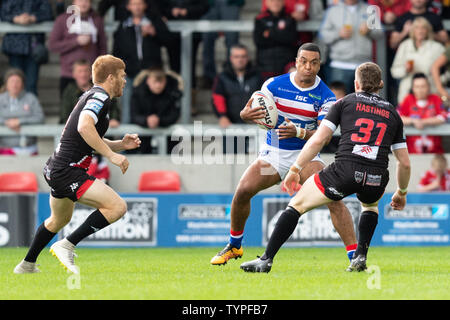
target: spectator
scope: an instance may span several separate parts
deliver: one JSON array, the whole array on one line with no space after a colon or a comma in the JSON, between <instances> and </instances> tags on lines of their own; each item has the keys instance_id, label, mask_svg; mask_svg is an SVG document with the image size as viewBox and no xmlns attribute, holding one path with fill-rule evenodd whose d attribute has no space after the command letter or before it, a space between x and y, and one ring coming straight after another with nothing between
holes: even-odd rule
<instances>
[{"instance_id":1,"label":"spectator","mask_svg":"<svg viewBox=\"0 0 450 320\"><path fill-rule=\"evenodd\" d=\"M326 44L330 46L330 60L329 81L341 81L345 83L347 92L350 93L354 91L354 74L357 66L363 62L372 61L373 46L372 41L383 36L383 30L380 28L369 28L367 23L368 19L367 13L368 5L362 1L354 0L345 0L341 3L339 3L327 9L320 33L320 37Z\"/></svg>"},{"instance_id":2,"label":"spectator","mask_svg":"<svg viewBox=\"0 0 450 320\"><path fill-rule=\"evenodd\" d=\"M208 0L167 0L162 7L163 16L168 20L199 20L208 11L209 7ZM168 48L168 53L171 69L177 73L181 72L181 38L178 32L173 34L174 40ZM192 87L195 88L196 84L195 69L196 71L196 58L198 49L202 39L202 34L195 32L193 36L192 65Z\"/></svg>"},{"instance_id":3,"label":"spectator","mask_svg":"<svg viewBox=\"0 0 450 320\"><path fill-rule=\"evenodd\" d=\"M286 13L299 22L310 20L321 20L323 17L323 5L321 1L299 0L285 0L285 9ZM299 46L304 43L313 42L313 32L298 32L297 39L298 39L297 46ZM264 0L262 2L262 12L264 12L267 8Z\"/></svg>"},{"instance_id":4,"label":"spectator","mask_svg":"<svg viewBox=\"0 0 450 320\"><path fill-rule=\"evenodd\" d=\"M25 87L26 80L24 74L20 69L12 68L5 73L4 80L4 88L6 91L0 94L0 124L5 126L14 131L20 133L22 125L29 124L36 124L44 122L44 114L40 104L36 96L30 92L26 92ZM37 141L36 137L15 136L0 138L0 155L34 155L38 154Z\"/></svg>"},{"instance_id":5,"label":"spectator","mask_svg":"<svg viewBox=\"0 0 450 320\"><path fill-rule=\"evenodd\" d=\"M218 32L206 32L202 34L203 40L203 82L202 87L205 88L210 89L216 74L215 49L215 42L218 36ZM211 0L209 9L202 19L209 20L239 20L240 12L241 7L245 4L245 0ZM229 55L231 46L239 42L239 32L225 32L225 44L227 48L227 55Z\"/></svg>"},{"instance_id":6,"label":"spectator","mask_svg":"<svg viewBox=\"0 0 450 320\"><path fill-rule=\"evenodd\" d=\"M219 124L223 129L229 126L233 123L244 123L240 117L240 112L250 98L253 92L260 89L262 84L262 79L259 72L253 68L249 58L248 50L245 45L237 44L231 47L229 61L225 63L224 70L215 78L212 94L212 101L214 110L219 118Z\"/></svg>"},{"instance_id":7,"label":"spectator","mask_svg":"<svg viewBox=\"0 0 450 320\"><path fill-rule=\"evenodd\" d=\"M447 46L445 50L433 63L431 67L431 73L434 85L435 85L437 93L440 95L443 101L447 106L450 102L450 91L449 93L450 87L450 46ZM441 77L441 70L444 70L443 74Z\"/></svg>"},{"instance_id":8,"label":"spectator","mask_svg":"<svg viewBox=\"0 0 450 320\"><path fill-rule=\"evenodd\" d=\"M85 60L77 60L74 64L72 70L72 74L74 82L68 84L63 93L61 102L60 119L60 123L65 123L69 117L70 114L77 103L81 95L92 87L91 76L91 64ZM109 111L110 118L109 125L111 127L118 127L120 124L120 111L118 105L117 100L113 99L111 107Z\"/></svg>"},{"instance_id":9,"label":"spectator","mask_svg":"<svg viewBox=\"0 0 450 320\"><path fill-rule=\"evenodd\" d=\"M255 18L253 36L257 51L257 65L261 72L263 79L265 79L282 74L286 66L295 59L296 53L296 40L297 36L296 27L296 21L284 11L284 0L265 0L267 9Z\"/></svg>"},{"instance_id":10,"label":"spectator","mask_svg":"<svg viewBox=\"0 0 450 320\"><path fill-rule=\"evenodd\" d=\"M134 87L131 102L131 122L146 128L154 129L160 127L166 127L175 123L179 119L180 113L180 106L182 91L182 83L179 76L175 75L171 72L167 73L163 70L159 68L154 68L149 70L145 70L138 74L133 84ZM152 153L151 138L142 137L141 153Z\"/></svg>"},{"instance_id":11,"label":"spectator","mask_svg":"<svg viewBox=\"0 0 450 320\"><path fill-rule=\"evenodd\" d=\"M434 39L444 44L448 42L448 37L447 33L442 24L442 20L439 16L432 12L428 11L427 6L427 0L410 0L411 6L410 10L406 13L396 19L395 25L395 29L392 33L390 39L390 46L392 49L396 49L402 41L410 35L410 31L413 21L418 17L422 17L426 19L432 26L434 34Z\"/></svg>"},{"instance_id":12,"label":"spectator","mask_svg":"<svg viewBox=\"0 0 450 320\"><path fill-rule=\"evenodd\" d=\"M405 126L413 126L417 129L421 130L428 126L436 126L442 124L446 121L446 113L441 106L442 103L438 95L430 94L430 87L428 79L425 74L420 73L413 76L412 85L412 94L407 95L399 107L399 112ZM442 136L432 136L422 135L420 136L408 136L406 140L409 153L443 153Z\"/></svg>"},{"instance_id":13,"label":"spectator","mask_svg":"<svg viewBox=\"0 0 450 320\"><path fill-rule=\"evenodd\" d=\"M73 0L73 5L79 6L80 12L79 17L74 14L64 13L58 16L55 22L49 38L49 48L60 55L61 74L60 81L60 96L69 82L73 82L72 73L72 66L75 61L82 59L86 60L92 64L96 58L100 55L106 54L106 36L104 30L103 19L91 9L91 0Z\"/></svg>"},{"instance_id":14,"label":"spectator","mask_svg":"<svg viewBox=\"0 0 450 320\"><path fill-rule=\"evenodd\" d=\"M394 58L393 64L391 68L391 73L394 78L400 80L398 95L398 101L401 102L409 92L411 88L412 78L415 73L423 73L431 80L431 68L433 63L445 50L444 46L433 39L432 27L426 19L422 17L418 17L414 21L411 27L410 33L410 37L401 43ZM436 92L433 82L431 82L431 92Z\"/></svg>"},{"instance_id":15,"label":"spectator","mask_svg":"<svg viewBox=\"0 0 450 320\"><path fill-rule=\"evenodd\" d=\"M132 15L121 23L114 35L114 43L113 54L123 60L126 65L127 80L121 100L122 104L122 123L130 123L130 101L133 88L132 84L135 77L141 70L153 67L158 67L162 66L161 50L161 45L168 42L172 36L165 23L157 12L150 11L151 16L146 16L147 5L145 0L128 0L127 8Z\"/></svg>"},{"instance_id":16,"label":"spectator","mask_svg":"<svg viewBox=\"0 0 450 320\"><path fill-rule=\"evenodd\" d=\"M418 186L418 190L422 192L439 191L450 191L450 171L446 157L442 154L436 154L433 159L431 163L431 169L426 171L421 178Z\"/></svg>"},{"instance_id":17,"label":"spectator","mask_svg":"<svg viewBox=\"0 0 450 320\"><path fill-rule=\"evenodd\" d=\"M379 7L381 16L380 17L381 21L386 24L391 24L395 23L396 19L406 13L410 10L411 6L410 0L368 0L368 5L375 5Z\"/></svg>"},{"instance_id":18,"label":"spectator","mask_svg":"<svg viewBox=\"0 0 450 320\"><path fill-rule=\"evenodd\" d=\"M45 35L40 33L9 33L4 36L2 44L2 50L9 58L9 63L12 67L21 69L27 76L25 86L25 90L37 95L37 85L39 74L40 65L47 62L48 58L48 53L45 47ZM1 20L7 22L26 26L53 19L51 6L47 0L4 0L1 4Z\"/></svg>"},{"instance_id":19,"label":"spectator","mask_svg":"<svg viewBox=\"0 0 450 320\"><path fill-rule=\"evenodd\" d=\"M113 6L114 12L114 20L121 22L127 19L130 15L129 9L127 7L129 0L101 0L98 4L97 10L100 16L104 17L108 10ZM145 0L147 6L146 9L146 15L151 16L155 13L159 14L161 13L158 7L158 0Z\"/></svg>"}]
</instances>

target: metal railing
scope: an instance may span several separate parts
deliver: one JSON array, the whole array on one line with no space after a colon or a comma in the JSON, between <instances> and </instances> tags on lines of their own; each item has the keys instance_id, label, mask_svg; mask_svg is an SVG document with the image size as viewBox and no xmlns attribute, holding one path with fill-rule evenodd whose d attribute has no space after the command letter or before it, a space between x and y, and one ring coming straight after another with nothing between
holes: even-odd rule
<instances>
[{"instance_id":1,"label":"metal railing","mask_svg":"<svg viewBox=\"0 0 450 320\"><path fill-rule=\"evenodd\" d=\"M165 128L150 129L131 124L125 124L115 128L108 128L107 137L121 137L127 133L136 133L142 136L150 136L157 141L158 154L163 155L168 153L167 145L168 137L172 137L174 141L180 141L179 137L202 138L214 136L219 137L224 136L247 137L251 137L255 146L255 150L259 150L259 144L266 131L261 129L254 125L232 125L228 128L224 129L212 124L205 124L195 122L194 124L185 125L183 124L178 124ZM43 125L22 125L20 134L6 127L0 126L0 137L5 136L29 136L47 138L53 138L55 147L58 144L64 125L56 124L47 124ZM450 136L450 124L444 124L434 127L428 127L422 130L411 127L405 127L405 133L407 136L422 135ZM340 133L339 128L335 131L334 135L338 136Z\"/></svg>"},{"instance_id":2,"label":"metal railing","mask_svg":"<svg viewBox=\"0 0 450 320\"><path fill-rule=\"evenodd\" d=\"M191 123L191 96L192 80L191 82L192 67L191 60L193 59L192 55L193 37L193 32L214 32L223 31L252 32L254 28L254 22L249 20L245 21L217 21L200 20L196 21L169 21L168 26L171 31L180 33L181 39L181 73L184 83L184 92L182 98L182 106L180 120L181 123L187 124ZM53 27L53 22L45 22L28 26L24 26L0 22L0 33L24 33L35 32L50 33ZM386 70L387 61L386 54L386 39L384 35L376 41L376 60L382 70ZM298 31L303 31L318 32L322 21L306 21L298 23L297 28ZM117 28L118 22L105 24L105 32L112 34ZM386 84L386 71L383 74L383 80ZM450 21L446 21L445 26L450 28ZM385 92L383 88L380 95L385 96Z\"/></svg>"}]
</instances>

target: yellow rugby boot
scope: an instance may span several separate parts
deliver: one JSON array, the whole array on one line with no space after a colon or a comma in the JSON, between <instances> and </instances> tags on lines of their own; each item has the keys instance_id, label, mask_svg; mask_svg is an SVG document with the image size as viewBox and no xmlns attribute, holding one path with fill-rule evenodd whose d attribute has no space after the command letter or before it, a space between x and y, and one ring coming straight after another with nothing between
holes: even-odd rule
<instances>
[{"instance_id":1,"label":"yellow rugby boot","mask_svg":"<svg viewBox=\"0 0 450 320\"><path fill-rule=\"evenodd\" d=\"M215 256L211 259L211 264L214 265L223 265L227 263L227 261L234 258L235 259L241 258L243 254L243 250L242 245L239 249L233 246L229 243L228 243L226 247Z\"/></svg>"}]
</instances>

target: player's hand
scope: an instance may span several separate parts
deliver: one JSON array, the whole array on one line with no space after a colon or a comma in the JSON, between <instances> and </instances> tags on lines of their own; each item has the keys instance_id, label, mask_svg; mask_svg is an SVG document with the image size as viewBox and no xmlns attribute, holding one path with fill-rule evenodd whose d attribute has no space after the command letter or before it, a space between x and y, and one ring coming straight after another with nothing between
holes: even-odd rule
<instances>
[{"instance_id":1,"label":"player's hand","mask_svg":"<svg viewBox=\"0 0 450 320\"><path fill-rule=\"evenodd\" d=\"M289 138L296 137L297 133L297 130L295 125L289 119L285 117L285 122L288 124L284 125L280 125L276 131L278 135L279 140L281 140Z\"/></svg>"},{"instance_id":2,"label":"player's hand","mask_svg":"<svg viewBox=\"0 0 450 320\"><path fill-rule=\"evenodd\" d=\"M109 157L110 162L119 167L121 170L123 174L127 171L129 164L129 163L126 157L123 155L117 153L113 153L112 156Z\"/></svg>"},{"instance_id":3,"label":"player's hand","mask_svg":"<svg viewBox=\"0 0 450 320\"><path fill-rule=\"evenodd\" d=\"M403 210L406 204L406 193L405 195L401 195L398 190L397 190L392 197L390 205L394 210Z\"/></svg>"},{"instance_id":4,"label":"player's hand","mask_svg":"<svg viewBox=\"0 0 450 320\"><path fill-rule=\"evenodd\" d=\"M292 171L289 171L282 183L281 188L287 192L290 196L292 196L297 192L300 190L301 186L299 182L300 182L300 176L299 174Z\"/></svg>"},{"instance_id":5,"label":"player's hand","mask_svg":"<svg viewBox=\"0 0 450 320\"><path fill-rule=\"evenodd\" d=\"M245 122L250 123L254 123L258 124L260 119L264 118L265 114L264 108L263 107L255 108L251 108L251 105L253 101L252 97L247 103L245 107L241 110L240 115L241 119Z\"/></svg>"},{"instance_id":6,"label":"player's hand","mask_svg":"<svg viewBox=\"0 0 450 320\"><path fill-rule=\"evenodd\" d=\"M141 141L138 135L139 134L129 134L127 133L122 139L122 145L125 150L129 150L138 148L141 144Z\"/></svg>"}]
</instances>

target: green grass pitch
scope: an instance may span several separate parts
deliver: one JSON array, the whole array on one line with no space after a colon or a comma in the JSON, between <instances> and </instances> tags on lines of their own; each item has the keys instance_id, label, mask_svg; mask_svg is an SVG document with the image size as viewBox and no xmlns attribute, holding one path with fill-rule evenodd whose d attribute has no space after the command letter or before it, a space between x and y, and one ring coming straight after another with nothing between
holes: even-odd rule
<instances>
[{"instance_id":1,"label":"green grass pitch","mask_svg":"<svg viewBox=\"0 0 450 320\"><path fill-rule=\"evenodd\" d=\"M13 269L26 253L26 248L0 248L0 299L129 299L196 300L200 299L229 300L259 299L276 300L331 299L450 299L450 247L375 247L370 249L368 264L372 272L351 273L345 272L348 262L344 248L282 248L276 258L271 272L267 274L246 273L238 268L241 262L253 259L263 252L262 248L244 248L244 255L242 259L229 261L226 266L213 266L209 264L210 259L220 248L155 248L99 249L81 248L76 251L79 257L75 260L80 269L80 278L75 278L65 271L46 249L37 260L42 272L38 274L14 275Z\"/></svg>"}]
</instances>

